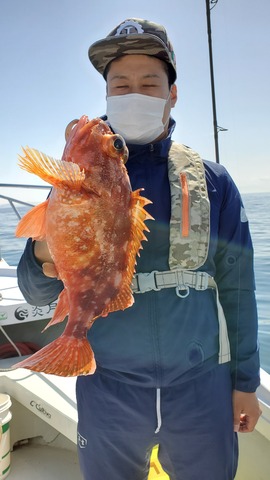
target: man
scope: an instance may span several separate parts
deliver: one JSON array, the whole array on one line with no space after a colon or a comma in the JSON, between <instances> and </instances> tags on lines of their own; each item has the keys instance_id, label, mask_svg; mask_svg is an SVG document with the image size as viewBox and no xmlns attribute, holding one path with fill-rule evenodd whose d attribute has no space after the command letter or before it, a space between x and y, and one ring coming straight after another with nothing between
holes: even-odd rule
<instances>
[{"instance_id":1,"label":"man","mask_svg":"<svg viewBox=\"0 0 270 480\"><path fill-rule=\"evenodd\" d=\"M144 187L144 195L152 201L149 211L156 221L149 222L150 233L138 261L133 286L135 302L131 308L97 320L88 333L97 361L97 371L93 376L79 377L77 382L78 422L78 448L82 472L86 480L147 480L150 454L153 446L159 443L159 459L172 480L231 480L235 476L238 455L236 431L251 432L261 414L255 392L259 384L259 361L257 347L257 319L254 289L253 254L248 224L238 190L224 167L202 160L190 148L170 142L175 123L169 115L177 100L175 56L164 27L141 19L128 19L116 27L106 38L95 43L89 49L89 59L107 81L107 119L113 130L125 137L129 150L128 170L133 190ZM33 242L29 239L18 268L19 286L29 302L41 305L55 300L62 288L62 283L54 278L50 255L45 242Z\"/></svg>"}]
</instances>

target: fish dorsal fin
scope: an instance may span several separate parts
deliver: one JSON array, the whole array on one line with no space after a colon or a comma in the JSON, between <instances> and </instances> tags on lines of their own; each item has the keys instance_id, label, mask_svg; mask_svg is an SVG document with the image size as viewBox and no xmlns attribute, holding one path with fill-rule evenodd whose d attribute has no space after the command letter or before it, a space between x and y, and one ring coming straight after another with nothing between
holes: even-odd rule
<instances>
[{"instance_id":1,"label":"fish dorsal fin","mask_svg":"<svg viewBox=\"0 0 270 480\"><path fill-rule=\"evenodd\" d=\"M78 190L80 189L85 177L84 171L81 171L79 166L76 163L57 160L33 148L26 147L22 149L25 156L19 156L19 166L23 169L38 176L45 181L58 188L67 187Z\"/></svg>"},{"instance_id":2,"label":"fish dorsal fin","mask_svg":"<svg viewBox=\"0 0 270 480\"><path fill-rule=\"evenodd\" d=\"M45 223L46 219L46 214L48 203L48 199L42 203L36 206L26 213L20 221L17 226L15 234L18 237L23 237L27 238L30 237L34 240L38 240L40 241L45 239L46 235L46 227Z\"/></svg>"},{"instance_id":3,"label":"fish dorsal fin","mask_svg":"<svg viewBox=\"0 0 270 480\"><path fill-rule=\"evenodd\" d=\"M147 204L151 204L151 201L141 196L140 193L142 189L139 189L131 193L131 232L127 250L128 253L126 271L124 272L122 284L117 295L107 306L102 312L101 316L106 316L108 313L119 310L123 310L132 305L134 301L131 289L132 280L135 270L136 260L136 256L139 255L139 251L142 247L140 243L144 240L148 240L144 234L144 231L149 231L144 222L149 219L153 220L153 218L144 208Z\"/></svg>"},{"instance_id":4,"label":"fish dorsal fin","mask_svg":"<svg viewBox=\"0 0 270 480\"><path fill-rule=\"evenodd\" d=\"M136 256L139 255L139 251L142 247L141 243L143 240L147 240L146 236L144 235L144 231L150 232L148 228L145 224L145 220L154 220L152 216L145 210L145 206L152 203L152 202L139 194L144 189L138 189L132 193L131 205L132 213L131 222L132 220L131 233L131 237L129 240L128 250L129 254L128 268L129 268L130 281L129 285L131 284L135 269L136 261Z\"/></svg>"}]
</instances>

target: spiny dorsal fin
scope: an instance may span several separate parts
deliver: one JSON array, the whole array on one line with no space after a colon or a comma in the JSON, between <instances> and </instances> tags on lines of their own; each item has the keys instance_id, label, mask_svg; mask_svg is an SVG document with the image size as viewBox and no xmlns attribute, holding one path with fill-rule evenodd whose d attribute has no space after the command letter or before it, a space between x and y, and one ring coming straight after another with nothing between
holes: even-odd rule
<instances>
[{"instance_id":1,"label":"spiny dorsal fin","mask_svg":"<svg viewBox=\"0 0 270 480\"><path fill-rule=\"evenodd\" d=\"M19 156L19 166L23 169L38 176L45 181L54 186L60 188L66 186L73 189L79 190L85 178L84 171L81 171L79 166L74 163L57 160L33 148L25 147L27 148L22 148L25 156Z\"/></svg>"},{"instance_id":2,"label":"spiny dorsal fin","mask_svg":"<svg viewBox=\"0 0 270 480\"><path fill-rule=\"evenodd\" d=\"M131 289L131 285L136 263L136 256L139 255L139 251L142 247L140 243L144 240L148 240L144 234L144 231L150 231L145 224L145 220L149 219L153 220L153 217L143 208L148 204L153 203L140 195L141 188L131 193L131 232L127 250L128 254L128 260L126 270L122 284L118 294L107 306L102 312L101 316L106 316L108 313L119 310L123 310L132 305L134 301Z\"/></svg>"},{"instance_id":3,"label":"spiny dorsal fin","mask_svg":"<svg viewBox=\"0 0 270 480\"><path fill-rule=\"evenodd\" d=\"M132 233L131 238L129 244L129 248L130 256L135 258L135 260L131 266L132 270L130 283L131 283L134 272L136 261L136 255L139 255L139 250L142 248L141 243L143 240L147 240L146 236L144 235L144 231L150 232L148 228L145 224L145 220L154 220L152 216L145 210L145 206L152 203L151 201L140 195L141 189L132 192L132 199L131 203L132 209Z\"/></svg>"}]
</instances>

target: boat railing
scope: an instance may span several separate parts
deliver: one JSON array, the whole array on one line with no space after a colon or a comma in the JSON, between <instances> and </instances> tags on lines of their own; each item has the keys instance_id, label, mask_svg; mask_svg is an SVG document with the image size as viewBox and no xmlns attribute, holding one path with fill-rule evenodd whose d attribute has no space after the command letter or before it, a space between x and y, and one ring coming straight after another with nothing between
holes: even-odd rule
<instances>
[{"instance_id":1,"label":"boat railing","mask_svg":"<svg viewBox=\"0 0 270 480\"><path fill-rule=\"evenodd\" d=\"M0 194L0 199L6 200L10 205L14 212L18 218L19 219L23 218L22 217L17 207L19 205L32 207L35 205L34 204L15 198L12 197L8 195L4 195ZM41 185L19 184L14 184L0 183L0 188L4 187L5 188L26 189L37 189L42 190L47 189L47 190L51 189L51 186Z\"/></svg>"}]
</instances>

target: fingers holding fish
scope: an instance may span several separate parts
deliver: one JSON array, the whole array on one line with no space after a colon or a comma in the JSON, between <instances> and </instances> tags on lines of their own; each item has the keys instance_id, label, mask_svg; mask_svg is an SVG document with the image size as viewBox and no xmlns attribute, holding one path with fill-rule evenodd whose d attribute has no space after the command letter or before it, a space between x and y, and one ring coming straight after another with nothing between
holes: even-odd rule
<instances>
[{"instance_id":1,"label":"fingers holding fish","mask_svg":"<svg viewBox=\"0 0 270 480\"><path fill-rule=\"evenodd\" d=\"M60 278L58 277L58 273L57 271L54 263L44 262L42 265L43 272L47 277L54 278Z\"/></svg>"}]
</instances>

